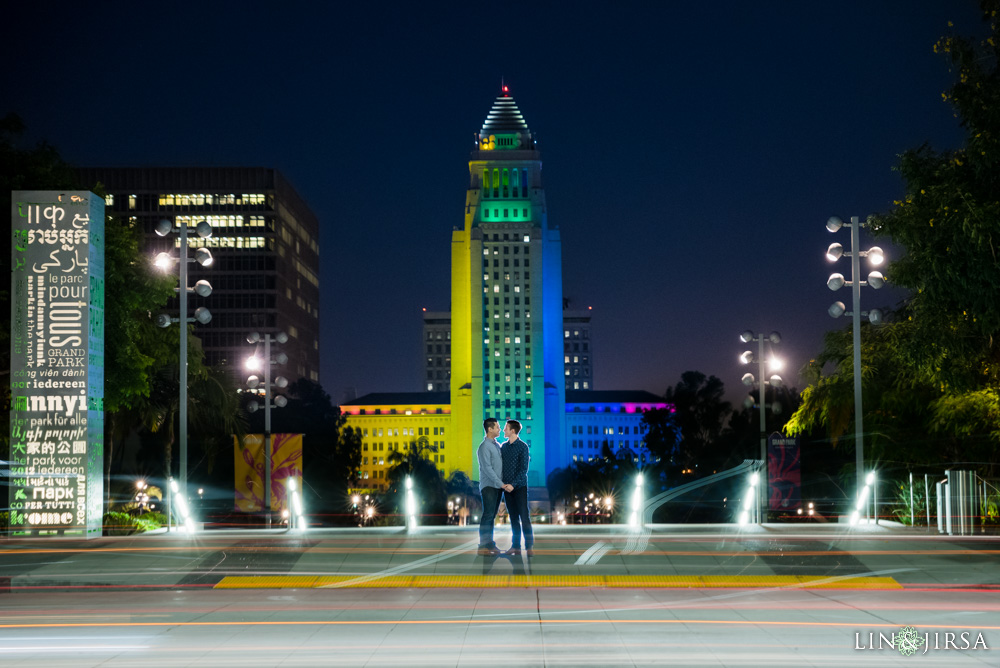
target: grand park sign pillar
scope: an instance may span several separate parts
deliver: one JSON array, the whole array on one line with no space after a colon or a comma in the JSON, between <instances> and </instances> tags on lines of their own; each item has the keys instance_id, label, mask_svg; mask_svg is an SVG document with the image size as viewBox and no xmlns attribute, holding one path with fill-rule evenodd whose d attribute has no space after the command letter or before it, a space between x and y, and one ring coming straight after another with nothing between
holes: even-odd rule
<instances>
[{"instance_id":1,"label":"grand park sign pillar","mask_svg":"<svg viewBox=\"0 0 1000 668\"><path fill-rule=\"evenodd\" d=\"M42 535L77 534L93 537L101 536L103 499L104 361L104 200L91 192L13 191L12 196L11 320L10 519L10 533Z\"/></svg>"}]
</instances>

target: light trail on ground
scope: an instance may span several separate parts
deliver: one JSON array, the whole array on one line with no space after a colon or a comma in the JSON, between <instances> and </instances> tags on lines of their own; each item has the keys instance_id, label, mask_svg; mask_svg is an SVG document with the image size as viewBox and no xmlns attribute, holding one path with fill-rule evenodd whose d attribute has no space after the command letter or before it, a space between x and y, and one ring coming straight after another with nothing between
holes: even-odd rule
<instances>
[{"instance_id":1,"label":"light trail on ground","mask_svg":"<svg viewBox=\"0 0 1000 668\"><path fill-rule=\"evenodd\" d=\"M526 624L539 625L653 625L768 626L799 627L843 627L858 628L859 622L810 622L806 621L669 619L665 620L631 619L531 619L524 620L488 618L484 619L454 620L354 620L244 621L139 622L8 624L0 624L0 629L83 628L160 627L182 628L191 627L249 627L336 626L426 626L485 625L489 624L512 625ZM974 625L968 624L962 628L975 631L1000 630L1000 625ZM898 628L899 624L870 622L864 622L865 628ZM954 625L920 624L921 629L954 629Z\"/></svg>"}]
</instances>

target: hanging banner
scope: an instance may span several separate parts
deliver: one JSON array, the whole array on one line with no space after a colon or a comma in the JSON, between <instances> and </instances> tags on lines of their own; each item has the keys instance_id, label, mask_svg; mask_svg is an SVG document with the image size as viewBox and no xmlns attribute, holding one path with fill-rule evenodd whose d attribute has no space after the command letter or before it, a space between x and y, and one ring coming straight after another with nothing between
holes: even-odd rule
<instances>
[{"instance_id":1,"label":"hanging banner","mask_svg":"<svg viewBox=\"0 0 1000 668\"><path fill-rule=\"evenodd\" d=\"M68 533L101 536L103 503L104 359L104 199L88 191L13 191L12 198L11 315L10 511L10 529L13 534L55 535Z\"/></svg>"},{"instance_id":2,"label":"hanging banner","mask_svg":"<svg viewBox=\"0 0 1000 668\"><path fill-rule=\"evenodd\" d=\"M769 510L788 511L794 511L801 507L800 443L798 438L789 438L773 435L768 438Z\"/></svg>"},{"instance_id":3,"label":"hanging banner","mask_svg":"<svg viewBox=\"0 0 1000 668\"><path fill-rule=\"evenodd\" d=\"M235 473L235 509L244 512L259 512L264 510L263 482L265 465L264 434L249 434L244 436L242 445L234 435ZM302 466L302 434L272 434L271 510L279 512L288 509L288 479L295 479L297 487L301 490Z\"/></svg>"}]
</instances>

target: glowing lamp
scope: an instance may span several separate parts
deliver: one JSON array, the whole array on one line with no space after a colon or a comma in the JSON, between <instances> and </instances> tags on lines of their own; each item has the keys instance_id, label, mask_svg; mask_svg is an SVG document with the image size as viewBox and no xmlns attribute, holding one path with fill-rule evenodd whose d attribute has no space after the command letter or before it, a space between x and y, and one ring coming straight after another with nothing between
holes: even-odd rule
<instances>
[{"instance_id":1,"label":"glowing lamp","mask_svg":"<svg viewBox=\"0 0 1000 668\"><path fill-rule=\"evenodd\" d=\"M830 244L826 253L826 258L832 262L838 260L843 254L843 247L841 243L834 243Z\"/></svg>"}]
</instances>

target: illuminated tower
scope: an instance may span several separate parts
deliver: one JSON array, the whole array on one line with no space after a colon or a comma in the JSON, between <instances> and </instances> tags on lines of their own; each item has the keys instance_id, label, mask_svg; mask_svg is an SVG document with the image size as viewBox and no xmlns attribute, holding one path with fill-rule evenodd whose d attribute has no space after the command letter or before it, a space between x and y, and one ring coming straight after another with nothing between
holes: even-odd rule
<instances>
[{"instance_id":1,"label":"illuminated tower","mask_svg":"<svg viewBox=\"0 0 1000 668\"><path fill-rule=\"evenodd\" d=\"M478 479L478 465L472 452L481 439L483 416L518 419L523 425L522 437L531 447L529 486L544 486L546 473L569 462L570 452L565 442L561 254L560 233L548 227L540 156L531 132L505 86L483 125L469 162L470 182L466 197L464 229L452 232L452 318L451 401L456 443L467 443L473 479Z\"/></svg>"}]
</instances>

